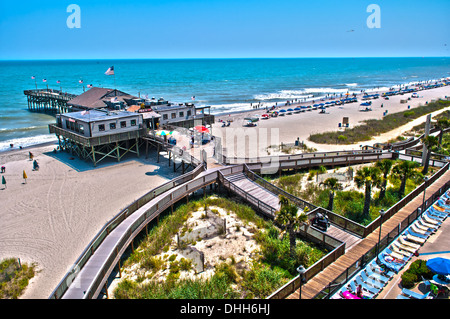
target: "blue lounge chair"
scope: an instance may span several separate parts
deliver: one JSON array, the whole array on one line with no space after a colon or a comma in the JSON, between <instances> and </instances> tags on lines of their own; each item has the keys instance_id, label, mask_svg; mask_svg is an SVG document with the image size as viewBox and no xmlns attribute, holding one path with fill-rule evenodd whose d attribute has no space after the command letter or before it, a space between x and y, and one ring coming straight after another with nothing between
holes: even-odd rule
<instances>
[{"instance_id":1,"label":"blue lounge chair","mask_svg":"<svg viewBox=\"0 0 450 319\"><path fill-rule=\"evenodd\" d=\"M442 223L443 219L444 218L441 218L435 215L433 215L428 209L425 213L426 216L432 219L437 221L438 222Z\"/></svg>"},{"instance_id":2,"label":"blue lounge chair","mask_svg":"<svg viewBox=\"0 0 450 319\"><path fill-rule=\"evenodd\" d=\"M431 291L424 294L417 293L408 289L404 288L402 290L402 294L403 294L411 298L418 299L425 299L430 295Z\"/></svg>"},{"instance_id":3,"label":"blue lounge chair","mask_svg":"<svg viewBox=\"0 0 450 319\"><path fill-rule=\"evenodd\" d=\"M400 294L395 298L398 299L410 299L412 298L408 298L408 297L401 294Z\"/></svg>"},{"instance_id":4,"label":"blue lounge chair","mask_svg":"<svg viewBox=\"0 0 450 319\"><path fill-rule=\"evenodd\" d=\"M409 228L404 232L408 234L408 233L412 236L424 239L427 239L428 237L428 236L416 233Z\"/></svg>"},{"instance_id":5,"label":"blue lounge chair","mask_svg":"<svg viewBox=\"0 0 450 319\"><path fill-rule=\"evenodd\" d=\"M373 271L372 271L370 267L366 267L365 270L365 272L369 278L372 278L377 281L380 282L385 285L389 280L389 278L385 277L385 276Z\"/></svg>"},{"instance_id":6,"label":"blue lounge chair","mask_svg":"<svg viewBox=\"0 0 450 319\"><path fill-rule=\"evenodd\" d=\"M431 214L436 216L437 217L443 219L441 220L445 220L448 216L449 215L445 212L442 212L438 210L433 207L432 208L431 206L429 214L430 212Z\"/></svg>"},{"instance_id":7,"label":"blue lounge chair","mask_svg":"<svg viewBox=\"0 0 450 319\"><path fill-rule=\"evenodd\" d=\"M379 293L379 289L373 288L375 287L370 286L363 282L362 278L359 275L355 277L355 280L356 284L361 285L362 289L367 291L374 295L374 296L378 294Z\"/></svg>"},{"instance_id":8,"label":"blue lounge chair","mask_svg":"<svg viewBox=\"0 0 450 319\"><path fill-rule=\"evenodd\" d=\"M349 291L350 290L354 292L358 291L357 290L356 284L354 280L351 280L348 285L349 287L350 285L350 287ZM363 291L363 295L368 296L366 297L371 298L376 295L368 291Z\"/></svg>"},{"instance_id":9,"label":"blue lounge chair","mask_svg":"<svg viewBox=\"0 0 450 319\"><path fill-rule=\"evenodd\" d=\"M372 262L368 264L369 269L373 271L371 272L377 273L385 277L391 279L395 274L396 273L390 270L385 267L384 269L380 266L377 264L375 260L372 261Z\"/></svg>"},{"instance_id":10,"label":"blue lounge chair","mask_svg":"<svg viewBox=\"0 0 450 319\"><path fill-rule=\"evenodd\" d=\"M368 277L364 270L359 273L364 283L377 289L382 289L384 286L384 284L380 282L375 280L374 278Z\"/></svg>"}]
</instances>

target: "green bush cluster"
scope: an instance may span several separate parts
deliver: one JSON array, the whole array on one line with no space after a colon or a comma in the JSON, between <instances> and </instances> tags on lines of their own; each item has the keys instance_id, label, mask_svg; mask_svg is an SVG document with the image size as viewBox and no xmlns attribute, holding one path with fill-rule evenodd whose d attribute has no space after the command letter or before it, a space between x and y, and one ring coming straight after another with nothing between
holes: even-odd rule
<instances>
[{"instance_id":1,"label":"green bush cluster","mask_svg":"<svg viewBox=\"0 0 450 319\"><path fill-rule=\"evenodd\" d=\"M422 281L422 278L427 279L431 279L433 276L433 272L430 271L426 265L426 260L418 259L412 263L408 269L403 273L401 277L401 281L402 287L409 289L413 287L418 282Z\"/></svg>"}]
</instances>

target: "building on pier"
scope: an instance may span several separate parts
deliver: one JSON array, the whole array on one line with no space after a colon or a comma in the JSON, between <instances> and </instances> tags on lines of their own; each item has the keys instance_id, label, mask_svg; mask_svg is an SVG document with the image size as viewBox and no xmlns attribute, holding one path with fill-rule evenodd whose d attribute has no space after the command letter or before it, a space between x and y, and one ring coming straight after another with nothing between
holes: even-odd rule
<instances>
[{"instance_id":1,"label":"building on pier","mask_svg":"<svg viewBox=\"0 0 450 319\"><path fill-rule=\"evenodd\" d=\"M102 109L123 110L132 105L143 103L145 99L141 99L137 97L116 89L94 87L81 94L70 100L67 104L75 111L79 111L97 109Z\"/></svg>"},{"instance_id":2,"label":"building on pier","mask_svg":"<svg viewBox=\"0 0 450 319\"><path fill-rule=\"evenodd\" d=\"M101 110L80 111L56 115L56 124L49 124L49 132L56 134L59 142L59 148L83 159L92 161L95 166L101 161L107 158L113 158L119 162L126 153L135 153L139 157L139 144L143 142L139 139L146 135L146 130L143 120L142 115L138 113L123 111Z\"/></svg>"}]
</instances>

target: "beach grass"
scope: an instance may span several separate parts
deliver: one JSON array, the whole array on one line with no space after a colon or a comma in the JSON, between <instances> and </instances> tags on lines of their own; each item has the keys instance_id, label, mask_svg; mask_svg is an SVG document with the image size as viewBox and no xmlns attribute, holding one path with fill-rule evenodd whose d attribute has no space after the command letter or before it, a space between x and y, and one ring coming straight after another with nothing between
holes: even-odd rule
<instances>
[{"instance_id":1,"label":"beach grass","mask_svg":"<svg viewBox=\"0 0 450 319\"><path fill-rule=\"evenodd\" d=\"M29 280L35 276L35 264L29 265L25 263L19 263L18 259L14 258L8 258L0 261L0 299L15 299L19 298L26 288L28 286Z\"/></svg>"},{"instance_id":2,"label":"beach grass","mask_svg":"<svg viewBox=\"0 0 450 319\"><path fill-rule=\"evenodd\" d=\"M124 265L130 267L137 265L142 269L153 271L162 266L155 259L155 255L167 250L174 235L179 231L192 212L206 205L219 207L233 212L245 223L251 223L257 227L254 231L254 239L260 246L260 251L256 253L254 258L249 267L239 267L233 257L230 262L226 260L214 266L214 274L208 279L194 278L187 278L179 279L181 267L170 267L170 273L164 281L148 279L144 282L140 280L125 279L120 282L114 292L114 297L119 299L126 298L156 298L169 299L173 298L192 299L265 298L296 275L295 268L301 263L308 267L324 256L327 251L311 243L297 240L296 258L292 259L289 254L289 238L270 222L257 215L251 207L228 198L216 196L210 196L181 205L171 214L167 216L156 226L150 231L148 236L131 255Z\"/></svg>"},{"instance_id":3,"label":"beach grass","mask_svg":"<svg viewBox=\"0 0 450 319\"><path fill-rule=\"evenodd\" d=\"M365 124L360 125L340 131L333 131L315 134L311 134L308 139L314 143L323 144L343 144L347 145L370 140L374 137L380 134L388 132L408 123L409 122L424 115L428 114L446 107L450 106L450 101L439 100L410 110L389 114L380 119L371 119L363 121Z\"/></svg>"}]
</instances>

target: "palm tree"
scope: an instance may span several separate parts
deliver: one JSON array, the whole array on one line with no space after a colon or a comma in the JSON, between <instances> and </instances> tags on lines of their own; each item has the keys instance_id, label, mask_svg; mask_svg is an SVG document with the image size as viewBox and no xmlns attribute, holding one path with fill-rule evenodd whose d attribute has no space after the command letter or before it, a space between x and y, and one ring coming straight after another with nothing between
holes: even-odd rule
<instances>
[{"instance_id":1,"label":"palm tree","mask_svg":"<svg viewBox=\"0 0 450 319\"><path fill-rule=\"evenodd\" d=\"M401 182L399 190L399 193L400 197L403 197L405 192L406 184L407 179L414 178L416 178L423 175L415 169L421 165L419 163L412 161L401 161L401 162L394 166L392 170L394 177L399 178L400 178Z\"/></svg>"},{"instance_id":2,"label":"palm tree","mask_svg":"<svg viewBox=\"0 0 450 319\"><path fill-rule=\"evenodd\" d=\"M442 143L443 133L445 129L450 127L450 120L449 120L445 118L440 118L437 122L437 128L440 130L439 135L439 145L443 144Z\"/></svg>"},{"instance_id":3,"label":"palm tree","mask_svg":"<svg viewBox=\"0 0 450 319\"><path fill-rule=\"evenodd\" d=\"M430 158L432 150L432 148L440 144L439 143L438 137L432 136L430 135L425 137L422 140L422 142L426 147L427 152L426 155L425 163L422 163L424 168L423 167L422 174L424 174L424 175L428 173L429 163Z\"/></svg>"},{"instance_id":4,"label":"palm tree","mask_svg":"<svg viewBox=\"0 0 450 319\"><path fill-rule=\"evenodd\" d=\"M382 181L380 189L380 192L379 199L382 200L384 199L387 186L387 177L391 170L393 165L393 161L389 159L384 159L384 160L376 162L375 166L379 168L383 174Z\"/></svg>"},{"instance_id":5,"label":"palm tree","mask_svg":"<svg viewBox=\"0 0 450 319\"><path fill-rule=\"evenodd\" d=\"M275 216L275 221L286 227L287 231L289 235L290 247L290 256L295 259L295 252L296 240L295 231L299 229L302 225L308 224L308 219L307 215L303 212L299 214L297 206L289 201L290 200L281 194L279 197L280 208L277 212Z\"/></svg>"},{"instance_id":6,"label":"palm tree","mask_svg":"<svg viewBox=\"0 0 450 319\"><path fill-rule=\"evenodd\" d=\"M363 218L366 219L369 217L370 204L372 187L378 187L381 181L380 177L381 173L380 169L377 167L363 167L357 171L355 175L354 180L358 188L365 187L365 192L363 214Z\"/></svg>"},{"instance_id":7,"label":"palm tree","mask_svg":"<svg viewBox=\"0 0 450 319\"><path fill-rule=\"evenodd\" d=\"M344 189L341 183L339 183L337 179L332 177L333 178L328 178L323 182L321 184L330 190L329 196L329 200L327 208L327 210L332 211L333 207L333 206L335 191Z\"/></svg>"}]
</instances>

